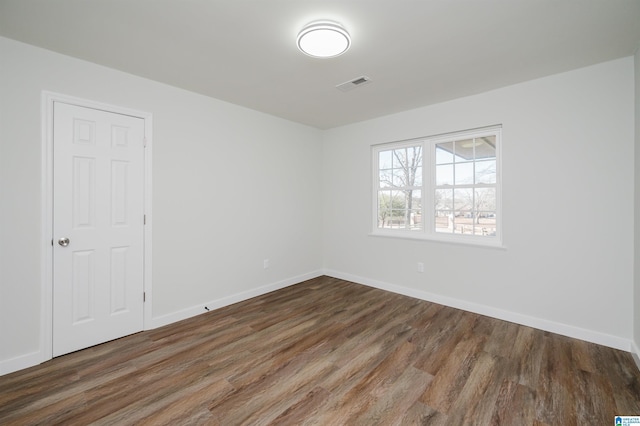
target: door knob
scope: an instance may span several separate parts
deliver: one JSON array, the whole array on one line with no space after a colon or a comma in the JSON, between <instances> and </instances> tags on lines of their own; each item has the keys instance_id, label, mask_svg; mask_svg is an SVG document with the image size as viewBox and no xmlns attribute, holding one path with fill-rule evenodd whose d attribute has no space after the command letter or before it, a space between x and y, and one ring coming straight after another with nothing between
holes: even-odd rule
<instances>
[{"instance_id":1,"label":"door knob","mask_svg":"<svg viewBox=\"0 0 640 426\"><path fill-rule=\"evenodd\" d=\"M64 247L68 246L70 242L69 238L63 237L58 240L58 244L63 247Z\"/></svg>"}]
</instances>

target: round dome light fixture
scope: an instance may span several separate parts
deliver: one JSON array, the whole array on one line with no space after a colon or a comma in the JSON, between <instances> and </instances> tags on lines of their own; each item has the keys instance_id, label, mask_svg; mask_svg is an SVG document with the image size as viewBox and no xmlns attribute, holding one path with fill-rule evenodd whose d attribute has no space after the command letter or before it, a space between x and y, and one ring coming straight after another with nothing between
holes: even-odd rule
<instances>
[{"instance_id":1,"label":"round dome light fixture","mask_svg":"<svg viewBox=\"0 0 640 426\"><path fill-rule=\"evenodd\" d=\"M329 58L339 56L348 50L351 44L351 39L349 34L340 24L330 21L315 21L305 26L300 32L297 37L297 45L300 51L310 56L320 58Z\"/></svg>"}]
</instances>

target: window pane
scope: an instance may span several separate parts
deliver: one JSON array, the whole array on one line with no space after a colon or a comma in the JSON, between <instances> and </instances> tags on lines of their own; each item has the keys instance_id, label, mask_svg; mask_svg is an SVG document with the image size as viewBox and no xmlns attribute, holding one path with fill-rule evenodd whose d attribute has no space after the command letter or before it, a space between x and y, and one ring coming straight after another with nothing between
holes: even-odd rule
<instances>
[{"instance_id":1,"label":"window pane","mask_svg":"<svg viewBox=\"0 0 640 426\"><path fill-rule=\"evenodd\" d=\"M421 209L422 207L422 191L420 190L411 190L410 193L410 197L411 209Z\"/></svg>"},{"instance_id":2,"label":"window pane","mask_svg":"<svg viewBox=\"0 0 640 426\"><path fill-rule=\"evenodd\" d=\"M390 220L389 227L394 228L405 228L407 225L407 218L408 214L407 209L407 196L404 191L392 191L392 203L391 207L392 207Z\"/></svg>"},{"instance_id":3,"label":"window pane","mask_svg":"<svg viewBox=\"0 0 640 426\"><path fill-rule=\"evenodd\" d=\"M453 142L442 143L436 144L435 153L436 164L440 164L453 163Z\"/></svg>"},{"instance_id":4,"label":"window pane","mask_svg":"<svg viewBox=\"0 0 640 426\"><path fill-rule=\"evenodd\" d=\"M409 190L405 191L380 191L381 195L379 201L378 227L398 229L407 229L418 230L423 229L422 222L422 191L418 190Z\"/></svg>"},{"instance_id":5,"label":"window pane","mask_svg":"<svg viewBox=\"0 0 640 426\"><path fill-rule=\"evenodd\" d=\"M486 136L486 137L475 138L475 160L488 159L496 159L496 136Z\"/></svg>"},{"instance_id":6,"label":"window pane","mask_svg":"<svg viewBox=\"0 0 640 426\"><path fill-rule=\"evenodd\" d=\"M410 228L413 230L421 230L423 229L422 220L422 214L421 210L415 209L417 210L412 210L410 216Z\"/></svg>"},{"instance_id":7,"label":"window pane","mask_svg":"<svg viewBox=\"0 0 640 426\"><path fill-rule=\"evenodd\" d=\"M397 168L404 168L407 163L407 152L406 148L399 148L401 149L397 149L393 150L392 166L394 169Z\"/></svg>"},{"instance_id":8,"label":"window pane","mask_svg":"<svg viewBox=\"0 0 640 426\"><path fill-rule=\"evenodd\" d=\"M422 181L423 177L422 176L422 167L417 167L414 173L413 178L411 183L411 186L422 186Z\"/></svg>"},{"instance_id":9,"label":"window pane","mask_svg":"<svg viewBox=\"0 0 640 426\"><path fill-rule=\"evenodd\" d=\"M387 227L388 221L391 215L391 191L378 191L378 228L383 228Z\"/></svg>"},{"instance_id":10,"label":"window pane","mask_svg":"<svg viewBox=\"0 0 640 426\"><path fill-rule=\"evenodd\" d=\"M387 185L380 186L394 186L400 188L412 186L421 186L423 170L422 167L422 146L410 146L382 152L379 153L379 161L380 179L384 181Z\"/></svg>"},{"instance_id":11,"label":"window pane","mask_svg":"<svg viewBox=\"0 0 640 426\"><path fill-rule=\"evenodd\" d=\"M449 164L450 165L440 165L436 166L436 185L438 186L449 185L453 185L453 165Z\"/></svg>"},{"instance_id":12,"label":"window pane","mask_svg":"<svg viewBox=\"0 0 640 426\"><path fill-rule=\"evenodd\" d=\"M495 188L476 188L475 193L474 210L479 211L488 211L486 210L494 211L496 208L496 192Z\"/></svg>"},{"instance_id":13,"label":"window pane","mask_svg":"<svg viewBox=\"0 0 640 426\"><path fill-rule=\"evenodd\" d=\"M436 189L435 192L435 210L453 210L453 189Z\"/></svg>"},{"instance_id":14,"label":"window pane","mask_svg":"<svg viewBox=\"0 0 640 426\"><path fill-rule=\"evenodd\" d=\"M393 190L395 191L391 191L392 201L392 208L395 209L404 209L406 205L405 200L406 197L403 191Z\"/></svg>"},{"instance_id":15,"label":"window pane","mask_svg":"<svg viewBox=\"0 0 640 426\"><path fill-rule=\"evenodd\" d=\"M476 235L489 236L496 236L496 215L494 211L485 211L478 213L478 217L476 221Z\"/></svg>"},{"instance_id":16,"label":"window pane","mask_svg":"<svg viewBox=\"0 0 640 426\"><path fill-rule=\"evenodd\" d=\"M473 202L473 189L454 189L454 209L457 210L468 210L468 211L472 210Z\"/></svg>"},{"instance_id":17,"label":"window pane","mask_svg":"<svg viewBox=\"0 0 640 426\"><path fill-rule=\"evenodd\" d=\"M468 139L464 140L455 142L455 161L457 162L472 161L474 158L474 148L475 144L474 139Z\"/></svg>"},{"instance_id":18,"label":"window pane","mask_svg":"<svg viewBox=\"0 0 640 426\"><path fill-rule=\"evenodd\" d=\"M400 226L404 227L406 206L406 197L402 191L390 191L387 190L378 192L378 228L392 228Z\"/></svg>"},{"instance_id":19,"label":"window pane","mask_svg":"<svg viewBox=\"0 0 640 426\"><path fill-rule=\"evenodd\" d=\"M451 211L447 210L436 210L435 215L435 231L438 232L453 233L453 215Z\"/></svg>"},{"instance_id":20,"label":"window pane","mask_svg":"<svg viewBox=\"0 0 640 426\"><path fill-rule=\"evenodd\" d=\"M383 151L379 152L379 169L390 169L392 166L392 151L388 150L389 151Z\"/></svg>"},{"instance_id":21,"label":"window pane","mask_svg":"<svg viewBox=\"0 0 640 426\"><path fill-rule=\"evenodd\" d=\"M472 184L473 182L473 162L467 162L465 163L455 163L455 185Z\"/></svg>"},{"instance_id":22,"label":"window pane","mask_svg":"<svg viewBox=\"0 0 640 426\"><path fill-rule=\"evenodd\" d=\"M454 213L454 233L463 234L473 234L473 224L474 222L472 212L470 209L465 209L461 210L456 210Z\"/></svg>"},{"instance_id":23,"label":"window pane","mask_svg":"<svg viewBox=\"0 0 640 426\"><path fill-rule=\"evenodd\" d=\"M406 165L408 169L413 170L422 165L422 146L413 146L407 148L407 158Z\"/></svg>"},{"instance_id":24,"label":"window pane","mask_svg":"<svg viewBox=\"0 0 640 426\"><path fill-rule=\"evenodd\" d=\"M496 183L496 160L485 160L476 162L475 171L475 179L476 183L481 183L492 184Z\"/></svg>"},{"instance_id":25,"label":"window pane","mask_svg":"<svg viewBox=\"0 0 640 426\"><path fill-rule=\"evenodd\" d=\"M379 175L379 187L382 188L390 187L392 184L392 175L391 170L380 170Z\"/></svg>"},{"instance_id":26,"label":"window pane","mask_svg":"<svg viewBox=\"0 0 640 426\"><path fill-rule=\"evenodd\" d=\"M412 190L408 199L410 202L410 217L411 219L410 224L412 229L420 230L423 229L422 222L422 190Z\"/></svg>"},{"instance_id":27,"label":"window pane","mask_svg":"<svg viewBox=\"0 0 640 426\"><path fill-rule=\"evenodd\" d=\"M403 187L407 185L407 179L405 171L401 169L393 169L392 184L393 186L398 187Z\"/></svg>"}]
</instances>

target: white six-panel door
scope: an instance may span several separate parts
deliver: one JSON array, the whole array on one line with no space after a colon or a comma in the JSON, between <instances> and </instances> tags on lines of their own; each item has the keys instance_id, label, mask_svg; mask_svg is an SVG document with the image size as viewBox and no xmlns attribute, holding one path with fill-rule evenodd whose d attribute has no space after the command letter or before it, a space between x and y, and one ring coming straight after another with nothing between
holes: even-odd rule
<instances>
[{"instance_id":1,"label":"white six-panel door","mask_svg":"<svg viewBox=\"0 0 640 426\"><path fill-rule=\"evenodd\" d=\"M78 106L54 102L53 158L53 356L57 356L143 330L144 210L144 119Z\"/></svg>"}]
</instances>

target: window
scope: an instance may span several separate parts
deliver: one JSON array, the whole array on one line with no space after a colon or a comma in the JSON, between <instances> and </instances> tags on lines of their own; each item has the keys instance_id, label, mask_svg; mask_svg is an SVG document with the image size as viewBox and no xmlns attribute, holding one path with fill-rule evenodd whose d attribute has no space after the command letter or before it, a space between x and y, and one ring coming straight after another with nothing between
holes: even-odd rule
<instances>
[{"instance_id":1,"label":"window","mask_svg":"<svg viewBox=\"0 0 640 426\"><path fill-rule=\"evenodd\" d=\"M497 245L501 245L500 220L500 158L501 126L493 127L373 146L374 192L374 225L373 234Z\"/></svg>"}]
</instances>

